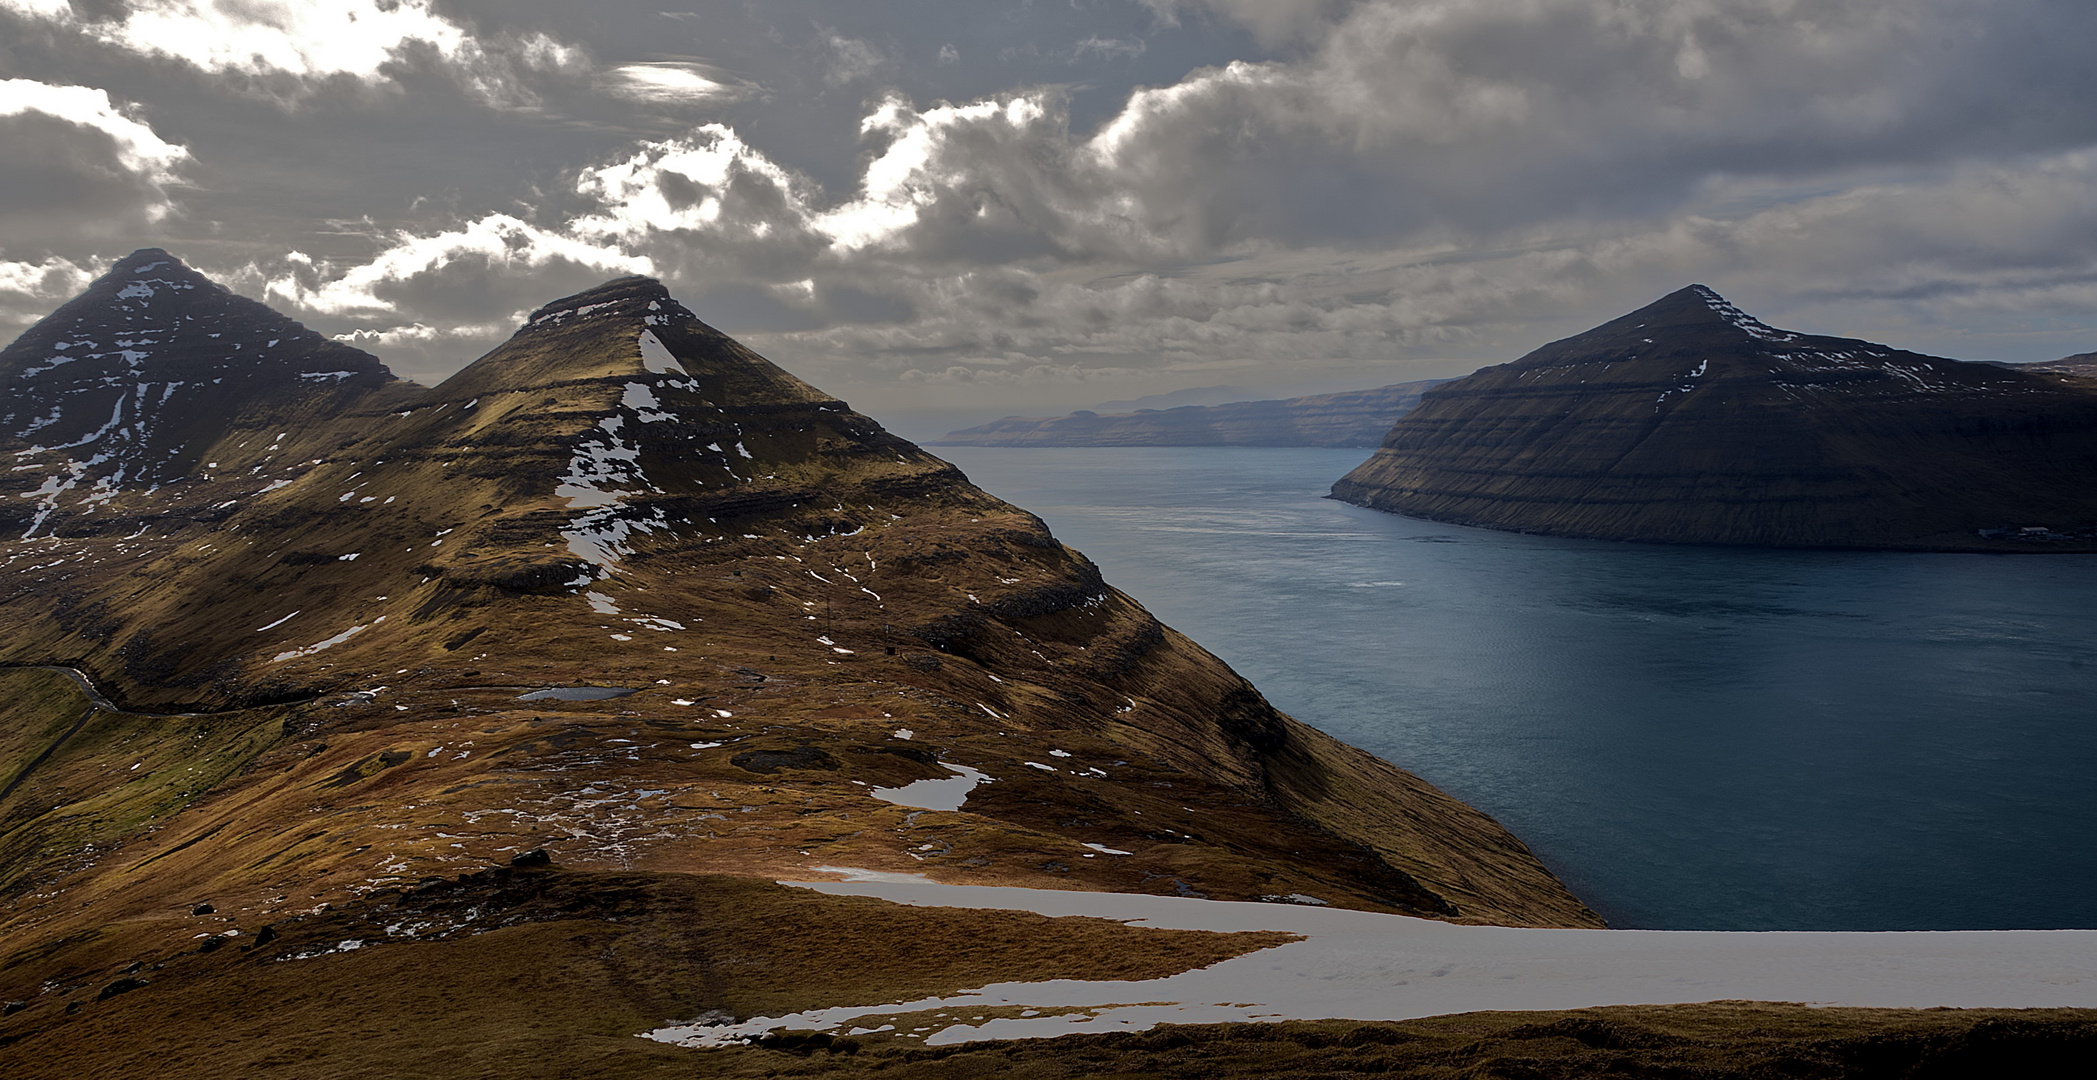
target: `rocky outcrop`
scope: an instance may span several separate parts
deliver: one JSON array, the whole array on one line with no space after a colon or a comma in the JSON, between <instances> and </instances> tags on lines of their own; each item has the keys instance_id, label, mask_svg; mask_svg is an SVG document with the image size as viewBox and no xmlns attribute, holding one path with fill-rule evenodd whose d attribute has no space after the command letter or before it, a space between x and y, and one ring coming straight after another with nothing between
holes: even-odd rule
<instances>
[{"instance_id":1,"label":"rocky outcrop","mask_svg":"<svg viewBox=\"0 0 2097 1080\"><path fill-rule=\"evenodd\" d=\"M1388 434L1375 454L1333 486L1333 497L1394 513L1486 527L1581 537L1683 543L1939 550L2097 551L2097 391L2057 374L1934 358L1864 341L1798 334L1766 327L1703 286L1690 286L1624 317L1430 391Z\"/></svg>"},{"instance_id":2,"label":"rocky outcrop","mask_svg":"<svg viewBox=\"0 0 2097 1080\"><path fill-rule=\"evenodd\" d=\"M984 425L955 431L927 445L1028 446L1290 446L1351 447L1376 445L1392 424L1417 404L1423 392L1444 380L1423 380L1358 391L1293 398L1102 414L1083 410L1058 418L1009 417Z\"/></svg>"}]
</instances>

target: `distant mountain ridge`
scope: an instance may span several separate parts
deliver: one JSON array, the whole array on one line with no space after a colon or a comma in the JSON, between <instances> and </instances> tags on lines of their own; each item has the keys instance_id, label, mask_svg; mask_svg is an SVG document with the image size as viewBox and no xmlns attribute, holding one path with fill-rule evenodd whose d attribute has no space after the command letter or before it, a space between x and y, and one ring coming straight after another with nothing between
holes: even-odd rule
<instances>
[{"instance_id":1,"label":"distant mountain ridge","mask_svg":"<svg viewBox=\"0 0 2097 1080\"><path fill-rule=\"evenodd\" d=\"M1260 395L1256 391L1243 387L1220 385L1188 388L1170 392L1145 395L1132 399L1103 402L1093 406L1091 411L1106 413L1131 412L1146 409L1161 410L1189 405L1208 406L1257 399Z\"/></svg>"},{"instance_id":2,"label":"distant mountain ridge","mask_svg":"<svg viewBox=\"0 0 2097 1080\"><path fill-rule=\"evenodd\" d=\"M1376 445L1393 422L1417 404L1423 391L1446 380L1420 380L1364 390L1273 400L1243 401L1207 406L1188 405L1170 409L1107 414L1084 410L1054 418L1009 417L980 426L954 431L927 446L1164 446L1347 447Z\"/></svg>"},{"instance_id":3,"label":"distant mountain ridge","mask_svg":"<svg viewBox=\"0 0 2097 1080\"><path fill-rule=\"evenodd\" d=\"M1487 527L1582 537L1686 543L1943 550L2097 550L2097 391L2063 374L1925 356L1869 342L1786 332L1763 324L1698 284L1582 334L1436 388L1392 428L1374 455L1333 486L1334 498L1396 513Z\"/></svg>"},{"instance_id":4,"label":"distant mountain ridge","mask_svg":"<svg viewBox=\"0 0 2097 1080\"><path fill-rule=\"evenodd\" d=\"M2097 379L2097 351L2073 355L2054 361L2025 365L2025 370L2045 371L2088 379Z\"/></svg>"}]
</instances>

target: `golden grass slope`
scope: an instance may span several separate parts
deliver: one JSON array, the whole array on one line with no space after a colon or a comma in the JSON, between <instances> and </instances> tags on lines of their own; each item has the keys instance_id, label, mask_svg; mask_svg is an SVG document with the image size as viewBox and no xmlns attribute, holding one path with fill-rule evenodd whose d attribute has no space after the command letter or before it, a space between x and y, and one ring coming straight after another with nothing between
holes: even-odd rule
<instances>
[{"instance_id":1,"label":"golden grass slope","mask_svg":"<svg viewBox=\"0 0 2097 1080\"><path fill-rule=\"evenodd\" d=\"M226 1030L197 1061L235 1068L345 1054L409 987L442 986L463 1024L416 1045L527 1046L535 1024L502 988L547 982L591 997L583 1037L626 1040L640 1023L856 999L840 957L864 954L881 990L1013 978L1182 970L1260 945L970 913L894 913L916 945L880 939L867 908L755 884L844 865L963 882L1259 899L1304 895L1342 906L1523 926L1600 924L1498 823L1399 770L1283 716L1217 658L1160 624L1034 517L975 488L959 472L705 326L648 279L624 279L543 308L515 338L435 389L388 383L298 429L259 413L227 426L180 481L60 498L45 527L0 545L0 662L78 667L108 706L55 670L8 673L0 805L0 998L31 1003L0 1026L21 1061L138 1064L104 1042L173 1021L264 1025ZM921 809L876 795L965 767L988 776L957 809ZM821 945L790 963L770 944L701 932L771 920ZM308 1001L281 1016L288 1043L241 1001ZM534 690L591 686L617 690L601 700L526 699ZM316 947L384 939L388 946L282 960ZM544 850L554 869L510 872L513 857Z\"/></svg>"}]
</instances>

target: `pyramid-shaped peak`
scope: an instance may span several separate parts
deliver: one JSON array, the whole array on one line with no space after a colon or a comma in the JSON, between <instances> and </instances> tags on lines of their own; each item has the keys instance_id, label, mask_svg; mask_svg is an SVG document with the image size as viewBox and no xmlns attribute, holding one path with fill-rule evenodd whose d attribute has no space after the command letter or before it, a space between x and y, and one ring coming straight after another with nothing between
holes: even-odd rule
<instances>
[{"instance_id":1,"label":"pyramid-shaped peak","mask_svg":"<svg viewBox=\"0 0 2097 1080\"><path fill-rule=\"evenodd\" d=\"M100 497L212 473L222 463L243 459L249 468L260 466L261 447L281 448L292 428L324 435L331 412L396 380L377 358L325 336L256 301L235 295L160 248L143 248L116 262L105 274L0 351L0 447L13 454L19 482L46 485L28 536L50 516L74 505L59 494L95 483Z\"/></svg>"},{"instance_id":2,"label":"pyramid-shaped peak","mask_svg":"<svg viewBox=\"0 0 2097 1080\"><path fill-rule=\"evenodd\" d=\"M1709 286L1701 284L1691 284L1615 321L1650 327L1707 328L1725 326L1758 340L1770 342L1796 341L1799 335L1771 327L1745 312Z\"/></svg>"},{"instance_id":3,"label":"pyramid-shaped peak","mask_svg":"<svg viewBox=\"0 0 2097 1080\"><path fill-rule=\"evenodd\" d=\"M651 277L627 275L536 308L513 337L454 374L434 389L440 397L467 401L483 395L595 380L629 380L636 377L666 376L675 379L704 375L717 392L732 386L751 400L806 402L832 400L706 323L671 295L663 283Z\"/></svg>"},{"instance_id":4,"label":"pyramid-shaped peak","mask_svg":"<svg viewBox=\"0 0 2097 1080\"><path fill-rule=\"evenodd\" d=\"M110 268L90 286L90 291L105 284L120 288L130 284L161 282L184 288L207 287L221 292L223 288L164 249L150 247L139 249L113 263Z\"/></svg>"},{"instance_id":5,"label":"pyramid-shaped peak","mask_svg":"<svg viewBox=\"0 0 2097 1080\"><path fill-rule=\"evenodd\" d=\"M136 274L154 270L165 264L184 270L191 269L178 258L161 247L143 247L114 262L110 271Z\"/></svg>"},{"instance_id":6,"label":"pyramid-shaped peak","mask_svg":"<svg viewBox=\"0 0 2097 1080\"><path fill-rule=\"evenodd\" d=\"M720 336L674 299L659 280L627 275L538 307L510 340L460 370L435 388L441 396L465 398L582 380L627 376L646 371L681 374L686 370L667 355L664 337L682 337L689 331Z\"/></svg>"},{"instance_id":7,"label":"pyramid-shaped peak","mask_svg":"<svg viewBox=\"0 0 2097 1080\"><path fill-rule=\"evenodd\" d=\"M613 279L595 287L549 303L534 311L526 321L526 328L561 326L578 319L609 316L645 318L651 314L674 310L688 317L690 313L674 300L665 286L656 278L634 275Z\"/></svg>"}]
</instances>

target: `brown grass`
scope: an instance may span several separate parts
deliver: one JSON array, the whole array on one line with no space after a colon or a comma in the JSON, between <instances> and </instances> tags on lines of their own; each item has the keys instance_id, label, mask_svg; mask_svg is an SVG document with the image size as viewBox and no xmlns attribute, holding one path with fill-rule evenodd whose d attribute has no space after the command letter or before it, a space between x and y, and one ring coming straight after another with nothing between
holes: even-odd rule
<instances>
[{"instance_id":1,"label":"brown grass","mask_svg":"<svg viewBox=\"0 0 2097 1080\"><path fill-rule=\"evenodd\" d=\"M639 1032L705 1015L774 1016L816 1006L900 1002L1006 980L1159 978L1293 939L1284 933L1223 934L1131 928L1105 919L1048 919L1028 913L915 908L726 877L505 870L373 896L343 909L276 924L280 937L243 953L238 946L135 958L144 986L96 1000L132 967L120 960L93 972L44 964L45 993L9 980L30 1006L0 1022L0 1074L12 1078L148 1075L173 1080L259 1074L342 1077L599 1076L689 1075L707 1056L637 1038ZM419 924L430 940L388 938L385 927ZM367 942L357 950L289 960L346 940Z\"/></svg>"}]
</instances>

